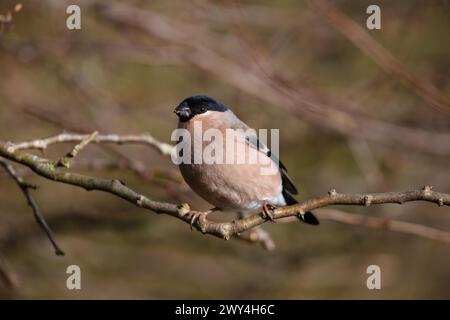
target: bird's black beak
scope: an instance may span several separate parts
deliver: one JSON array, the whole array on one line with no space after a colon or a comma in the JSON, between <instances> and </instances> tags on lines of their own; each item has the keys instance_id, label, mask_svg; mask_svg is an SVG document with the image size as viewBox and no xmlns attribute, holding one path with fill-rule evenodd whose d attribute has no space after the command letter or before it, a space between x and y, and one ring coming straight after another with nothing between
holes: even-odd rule
<instances>
[{"instance_id":1,"label":"bird's black beak","mask_svg":"<svg viewBox=\"0 0 450 320\"><path fill-rule=\"evenodd\" d=\"M175 108L174 113L179 117L180 121L188 121L191 117L192 119L192 114L191 110L187 104L183 103L182 103Z\"/></svg>"}]
</instances>

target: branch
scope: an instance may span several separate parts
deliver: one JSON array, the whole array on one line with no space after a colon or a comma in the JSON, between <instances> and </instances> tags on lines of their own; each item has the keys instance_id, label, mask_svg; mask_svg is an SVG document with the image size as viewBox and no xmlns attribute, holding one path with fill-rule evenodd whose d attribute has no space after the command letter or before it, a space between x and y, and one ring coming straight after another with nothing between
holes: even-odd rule
<instances>
[{"instance_id":1,"label":"branch","mask_svg":"<svg viewBox=\"0 0 450 320\"><path fill-rule=\"evenodd\" d=\"M22 191L27 200L28 205L31 207L36 221L44 231L54 248L56 255L64 255L64 253L55 240L52 232L41 213L39 208L36 202L30 193L30 189L36 189L36 187L24 181L16 172L13 167L1 158L0 159L0 165L4 167L4 168L14 181L15 181Z\"/></svg>"},{"instance_id":2,"label":"branch","mask_svg":"<svg viewBox=\"0 0 450 320\"><path fill-rule=\"evenodd\" d=\"M331 97L305 85L300 85L288 80L289 78L270 63L270 58L258 51L258 57L264 56L265 65L270 67L268 71L261 72L260 64L244 60L256 54L251 51L237 57L226 50L229 46L226 41L217 42L217 37L213 34L171 17L123 3L108 3L93 1L96 5L98 16L120 27L126 27L169 45L164 53L166 55L173 51L182 61L221 78L242 91L279 107L304 121L331 132L336 132L344 136L354 138L366 137L366 140L397 147L402 146L434 155L447 156L450 152L450 134L446 132L432 132L422 129L403 126L381 120L361 114L346 111L346 106L355 104L350 101L343 101L335 97ZM142 48L142 55L151 54L151 50L139 43ZM201 43L194 39L204 39ZM187 50L190 54L186 55Z\"/></svg>"},{"instance_id":3,"label":"branch","mask_svg":"<svg viewBox=\"0 0 450 320\"><path fill-rule=\"evenodd\" d=\"M275 244L269 233L259 226L253 228L246 232L237 234L237 238L244 241L255 244L260 244L265 250L270 251L275 250ZM250 213L239 212L238 215L239 218L243 218L247 217Z\"/></svg>"},{"instance_id":4,"label":"branch","mask_svg":"<svg viewBox=\"0 0 450 320\"><path fill-rule=\"evenodd\" d=\"M47 139L26 143L0 145L0 155L10 160L28 167L41 176L51 180L76 186L89 190L97 190L110 193L128 201L133 204L160 214L166 214L190 224L193 212L187 203L179 205L155 200L133 190L116 179L105 179L69 172L63 168L57 167L55 163L50 160L19 150L43 144L37 141L50 141ZM335 205L349 205L368 206L378 204L394 203L401 204L412 201L423 201L435 203L441 206L450 206L450 195L433 191L431 186L427 186L422 189L403 192L373 193L363 194L339 194L333 189L326 195L320 196L295 205L275 209L272 214L275 220L290 217L297 217L305 212L319 208ZM259 212L230 222L216 222L208 220L203 216L195 221L193 226L202 233L216 236L227 240L242 233L265 223L270 219L263 214ZM98 135L96 139L116 135ZM68 142L64 140L58 142ZM85 139L84 135L81 140Z\"/></svg>"},{"instance_id":5,"label":"branch","mask_svg":"<svg viewBox=\"0 0 450 320\"><path fill-rule=\"evenodd\" d=\"M66 117L62 117L58 114L46 109L33 105L32 107L26 106L22 108L22 111L56 127L62 129L68 129L74 132L87 134L88 133L94 131L92 128L81 125L78 121L72 121ZM139 177L151 182L153 176L158 170L149 170L147 166L138 160L133 158L128 154L120 150L108 145L102 145L105 151L121 159L120 163L113 163L108 166L124 169L128 169L130 170ZM179 183L181 182L180 177L174 175L170 172L163 172L159 170L161 174L157 174L160 176L165 176L171 181ZM105 167L105 163L100 164L89 161L88 165L96 169ZM169 151L165 154L169 155ZM78 161L78 165L80 165L80 161Z\"/></svg>"},{"instance_id":6,"label":"branch","mask_svg":"<svg viewBox=\"0 0 450 320\"><path fill-rule=\"evenodd\" d=\"M125 135L109 134L103 135L95 133L94 137L90 137L94 134L83 134L61 133L61 134L43 139L38 139L17 144L9 144L8 149L8 153L13 153L17 150L36 149L43 151L50 145L58 143L79 143L83 142L87 144L91 142L96 143L114 143L118 144L131 143L142 144L147 145L153 148L163 155L170 155L172 151L173 147L172 145L156 140L153 136L147 133L136 135ZM84 148L85 145L78 147L80 149ZM75 154L76 155L78 153L79 149Z\"/></svg>"},{"instance_id":7,"label":"branch","mask_svg":"<svg viewBox=\"0 0 450 320\"><path fill-rule=\"evenodd\" d=\"M260 244L264 249L268 251L272 251L275 250L275 244L268 232L263 229L260 227L256 227L246 232L237 235L238 239L251 243L253 243Z\"/></svg>"},{"instance_id":8,"label":"branch","mask_svg":"<svg viewBox=\"0 0 450 320\"><path fill-rule=\"evenodd\" d=\"M308 1L314 9L332 25L335 29L341 33L370 58L376 63L388 74L394 77L407 88L413 91L438 110L444 112L448 115L450 112L450 98L441 92L427 80L422 76L418 77L408 70L408 68L396 58L385 48L379 43L358 23L347 16L336 7L327 1L319 0Z\"/></svg>"},{"instance_id":9,"label":"branch","mask_svg":"<svg viewBox=\"0 0 450 320\"><path fill-rule=\"evenodd\" d=\"M9 265L0 253L0 279L2 279L7 286L13 288L17 288L19 285L19 280L17 274L10 269Z\"/></svg>"},{"instance_id":10,"label":"branch","mask_svg":"<svg viewBox=\"0 0 450 320\"><path fill-rule=\"evenodd\" d=\"M73 148L73 150L69 152L62 158L57 162L57 166L61 166L67 168L71 167L70 166L70 161L77 156L78 153L94 140L98 133L97 131L96 131L89 135Z\"/></svg>"},{"instance_id":11,"label":"branch","mask_svg":"<svg viewBox=\"0 0 450 320\"><path fill-rule=\"evenodd\" d=\"M420 224L395 220L386 218L370 217L331 209L320 209L315 213L320 219L334 221L343 224L373 228L388 230L408 234L446 243L450 243L450 233L426 226Z\"/></svg>"}]
</instances>

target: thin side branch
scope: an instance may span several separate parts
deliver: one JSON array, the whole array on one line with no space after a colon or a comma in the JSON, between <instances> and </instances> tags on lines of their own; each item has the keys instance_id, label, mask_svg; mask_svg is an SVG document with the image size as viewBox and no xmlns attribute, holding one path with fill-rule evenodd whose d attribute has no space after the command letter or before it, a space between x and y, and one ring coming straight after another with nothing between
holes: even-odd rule
<instances>
[{"instance_id":1,"label":"thin side branch","mask_svg":"<svg viewBox=\"0 0 450 320\"><path fill-rule=\"evenodd\" d=\"M1 158L0 159L0 164L6 171L15 182L19 186L27 200L28 205L31 207L36 221L43 230L54 248L56 255L64 255L63 251L58 244L54 237L53 233L42 215L38 206L35 200L30 193L30 189L36 189L36 186L30 184L24 181L16 172L12 166Z\"/></svg>"},{"instance_id":2,"label":"thin side branch","mask_svg":"<svg viewBox=\"0 0 450 320\"><path fill-rule=\"evenodd\" d=\"M17 150L36 149L43 151L50 145L58 143L80 143L78 150L75 151L75 155L86 145L91 142L96 143L114 143L119 144L130 143L142 144L147 145L158 151L161 155L170 155L172 151L173 147L172 145L159 141L148 133L136 135L100 134L96 133L94 137L90 137L94 134L84 134L63 133L43 139L38 139L20 143L18 144L8 144L8 152L12 153ZM81 144L84 140L84 145Z\"/></svg>"},{"instance_id":3,"label":"thin side branch","mask_svg":"<svg viewBox=\"0 0 450 320\"><path fill-rule=\"evenodd\" d=\"M259 226L253 228L246 232L237 234L237 238L244 241L255 244L260 244L265 250L270 251L274 251L276 246L269 233ZM242 218L247 217L249 213L239 212L237 217Z\"/></svg>"},{"instance_id":4,"label":"thin side branch","mask_svg":"<svg viewBox=\"0 0 450 320\"><path fill-rule=\"evenodd\" d=\"M450 98L441 92L422 76L420 77L415 76L407 67L378 42L358 23L347 16L336 7L327 1L321 0L314 0L309 2L313 8L331 24L335 29L341 33L370 58L376 62L385 72L399 80L407 88L415 92L432 106L448 115L450 112Z\"/></svg>"},{"instance_id":5,"label":"thin side branch","mask_svg":"<svg viewBox=\"0 0 450 320\"><path fill-rule=\"evenodd\" d=\"M248 242L252 244L260 244L262 248L263 248L268 251L273 251L276 247L274 242L268 232L263 229L260 227L256 227L244 233L240 234L237 235L237 238L244 241Z\"/></svg>"},{"instance_id":6,"label":"thin side branch","mask_svg":"<svg viewBox=\"0 0 450 320\"><path fill-rule=\"evenodd\" d=\"M372 217L365 215L347 212L330 208L321 208L314 211L314 214L322 221L326 220L336 222L340 224L364 227L364 228L379 229L402 233L412 235L431 240L450 244L450 232L443 231L438 229L415 223L396 220L384 217ZM293 217L282 219L280 222L285 223L296 221L297 218Z\"/></svg>"},{"instance_id":7,"label":"thin side branch","mask_svg":"<svg viewBox=\"0 0 450 320\"><path fill-rule=\"evenodd\" d=\"M71 167L70 166L70 161L77 156L78 153L94 140L98 133L97 131L96 131L89 135L73 148L73 150L69 152L62 158L57 162L57 166L61 166L67 168Z\"/></svg>"},{"instance_id":8,"label":"thin side branch","mask_svg":"<svg viewBox=\"0 0 450 320\"><path fill-rule=\"evenodd\" d=\"M62 129L68 129L74 132L87 134L95 130L82 125L76 121L72 121L66 117L62 117L58 114L46 109L41 108L33 105L33 107L23 107L22 110L26 113L35 117L40 120ZM107 144L101 146L105 151L121 159L120 164L114 164L111 166L116 167L119 165L121 169L128 169L141 178L150 181L152 180L154 170L149 170L148 166L136 159L133 158L128 154ZM172 173L167 172L166 176L171 180L178 183L180 182L178 176L174 177ZM163 152L163 155L170 155L169 150L170 145L166 144L163 148L168 150ZM93 169L97 169L99 166L92 166L92 161L88 162ZM104 167L104 165L100 165L100 167ZM78 165L81 163L78 160ZM98 159L94 159L95 162Z\"/></svg>"},{"instance_id":9,"label":"thin side branch","mask_svg":"<svg viewBox=\"0 0 450 320\"><path fill-rule=\"evenodd\" d=\"M2 255L0 253L0 277L7 286L11 288L17 288L19 284L19 280L17 274L11 270L10 266L9 265Z\"/></svg>"},{"instance_id":10,"label":"thin side branch","mask_svg":"<svg viewBox=\"0 0 450 320\"><path fill-rule=\"evenodd\" d=\"M12 161L25 165L41 176L55 181L73 185L89 190L97 190L107 192L122 198L138 206L155 212L172 216L190 224L192 217L192 213L188 204L178 205L154 200L127 187L118 180L104 179L69 172L62 168L58 168L52 161L18 150L28 147L33 144L19 144L22 148L18 148L13 145L0 146L0 155ZM296 217L308 211L333 205L351 205L366 206L391 203L401 204L412 201L422 201L431 202L441 206L450 206L450 195L433 191L429 185L421 189L402 192L375 193L361 194L339 194L333 189L326 195L320 196L295 205L275 209L272 214L275 220L290 217ZM213 235L227 240L242 233L265 223L270 219L263 214L259 212L249 216L241 218L232 222L214 222L202 217L194 222L194 227L203 233Z\"/></svg>"},{"instance_id":11,"label":"thin side branch","mask_svg":"<svg viewBox=\"0 0 450 320\"><path fill-rule=\"evenodd\" d=\"M450 244L450 233L430 227L415 223L395 220L387 218L372 217L351 213L344 212L339 210L326 208L320 209L314 213L322 220L334 221L338 223L349 225L360 226L370 228L380 229L403 233Z\"/></svg>"},{"instance_id":12,"label":"thin side branch","mask_svg":"<svg viewBox=\"0 0 450 320\"><path fill-rule=\"evenodd\" d=\"M211 32L193 27L190 23L148 9L144 9L123 3L92 1L96 6L98 17L117 26L130 28L144 36L166 43L164 56L175 55L181 61L220 78L242 91L279 107L291 114L310 124L347 137L363 137L369 141L397 147L400 146L434 155L447 156L450 152L450 135L446 132L430 132L424 129L401 126L348 110L348 105L355 105L350 101L343 101L337 97L332 97L306 85L290 81L288 76L272 65L270 56L262 50L245 50L245 54L236 56L227 50L229 46L222 46L230 41L241 42L242 38L231 38L231 40L218 42L215 35ZM144 58L153 55L153 47L132 42ZM250 57L257 55L264 63L264 70L261 70L261 63L255 63ZM155 63L147 59L138 59L143 63ZM195 40L203 39L204 43ZM191 54L184 54L188 50Z\"/></svg>"}]
</instances>

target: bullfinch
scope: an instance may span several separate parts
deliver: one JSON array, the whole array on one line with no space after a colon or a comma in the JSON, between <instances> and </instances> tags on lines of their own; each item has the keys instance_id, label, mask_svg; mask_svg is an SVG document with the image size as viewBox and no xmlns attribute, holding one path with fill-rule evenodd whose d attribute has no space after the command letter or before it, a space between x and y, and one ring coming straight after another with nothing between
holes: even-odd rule
<instances>
[{"instance_id":1,"label":"bullfinch","mask_svg":"<svg viewBox=\"0 0 450 320\"><path fill-rule=\"evenodd\" d=\"M188 133L187 138L192 140L186 145L190 146L190 156L187 161L179 162L179 168L186 183L201 197L215 207L211 210L197 213L206 215L217 210L226 210L235 211L242 214L257 210L261 210L273 221L271 213L275 207L280 206L292 205L298 203L292 196L298 194L297 189L288 174L285 166L278 159L258 138L254 130L242 121L226 106L210 97L203 95L197 95L186 98L175 108L174 113L179 117L178 128ZM261 159L266 161L249 161L249 156L239 163L234 161L221 163L212 163L208 161L194 161L194 159L202 159L203 153L208 144L222 142L223 146L218 146L225 152L239 150L256 152ZM318 225L319 221L311 212L299 213L299 219L308 224ZM204 132L211 128L217 133L221 133L222 139L204 139L204 135L194 132L200 128ZM267 164L276 165L276 171L271 174L265 174L263 168L267 168ZM235 148L226 150L226 144L234 142ZM194 215L191 222L193 223L199 216ZM227 134L231 129L234 135ZM231 159L236 159L238 155Z\"/></svg>"}]
</instances>

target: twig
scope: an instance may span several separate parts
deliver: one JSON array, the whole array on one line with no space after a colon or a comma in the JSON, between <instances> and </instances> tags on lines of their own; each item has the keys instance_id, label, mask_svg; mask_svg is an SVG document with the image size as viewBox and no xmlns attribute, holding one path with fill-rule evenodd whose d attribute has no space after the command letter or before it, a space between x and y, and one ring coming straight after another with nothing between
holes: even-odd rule
<instances>
[{"instance_id":1,"label":"twig","mask_svg":"<svg viewBox=\"0 0 450 320\"><path fill-rule=\"evenodd\" d=\"M12 166L1 158L0 159L0 165L4 167L7 172L20 188L27 200L28 205L32 208L33 214L37 223L41 226L54 248L56 255L64 255L63 250L59 246L54 237L52 232L41 213L39 208L36 202L30 193L30 189L35 189L36 187L26 182L17 174Z\"/></svg>"},{"instance_id":2,"label":"twig","mask_svg":"<svg viewBox=\"0 0 450 320\"><path fill-rule=\"evenodd\" d=\"M19 283L17 282L19 282L17 274L12 271L9 266L6 260L5 260L1 254L0 255L0 277L5 283L5 284L11 288L17 288Z\"/></svg>"},{"instance_id":3,"label":"twig","mask_svg":"<svg viewBox=\"0 0 450 320\"><path fill-rule=\"evenodd\" d=\"M49 110L36 106L30 107L25 105L22 110L40 120L51 124L61 129L64 129L79 133L88 133L94 131L92 128L80 124L79 121L72 121L53 112ZM120 167L129 169L139 177L149 181L151 180L152 174L148 169L148 167L143 163L133 158L128 154L109 145L102 145L103 149L111 154L120 158L123 160L123 164L120 164ZM179 183L181 180L172 178L171 180L175 180ZM169 172L167 176L172 176ZM165 155L169 155L168 151Z\"/></svg>"},{"instance_id":4,"label":"twig","mask_svg":"<svg viewBox=\"0 0 450 320\"><path fill-rule=\"evenodd\" d=\"M248 231L241 234L237 234L236 237L247 242L252 243L260 244L265 250L269 251L273 251L276 247L274 242L269 233L258 226Z\"/></svg>"},{"instance_id":5,"label":"twig","mask_svg":"<svg viewBox=\"0 0 450 320\"><path fill-rule=\"evenodd\" d=\"M257 226L243 233L239 233L235 236L242 240L246 241L250 243L260 244L265 250L271 251L275 250L276 246L273 240L268 232L264 230L261 226ZM238 214L238 218L243 218L247 217L250 213L240 212Z\"/></svg>"},{"instance_id":6,"label":"twig","mask_svg":"<svg viewBox=\"0 0 450 320\"><path fill-rule=\"evenodd\" d=\"M69 152L62 158L57 162L57 166L61 166L67 168L71 167L70 166L70 161L77 156L78 153L90 143L91 143L99 133L96 131L89 135L73 148L73 150Z\"/></svg>"},{"instance_id":7,"label":"twig","mask_svg":"<svg viewBox=\"0 0 450 320\"><path fill-rule=\"evenodd\" d=\"M50 145L58 143L74 143L88 141L86 144L91 142L96 143L114 143L118 144L129 143L145 144L150 146L158 151L163 155L170 155L172 151L173 147L172 145L156 140L153 136L147 133L137 135L97 134L91 139L91 135L85 134L61 133L61 134L43 139L34 140L17 144L10 144L8 147L8 152L12 153L17 150L34 149L45 150Z\"/></svg>"},{"instance_id":8,"label":"twig","mask_svg":"<svg viewBox=\"0 0 450 320\"><path fill-rule=\"evenodd\" d=\"M41 176L51 180L76 186L89 190L97 190L107 192L122 198L138 206L158 213L165 214L175 217L189 224L191 223L191 210L188 204L178 205L154 200L137 192L122 184L119 180L103 179L69 172L56 167L52 161L38 156L21 151L9 144L8 146L0 145L0 155L12 161L25 165ZM377 204L394 203L401 204L412 201L425 201L435 203L441 206L450 206L450 195L433 191L431 186L426 186L420 190L414 190L403 192L373 193L363 194L339 194L333 189L326 195L314 198L292 206L278 208L273 211L272 215L275 220L287 217L295 216L314 209L335 205L349 205L368 206ZM227 240L231 237L263 224L268 221L268 217L259 212L253 215L230 222L216 222L210 221L205 218L196 220L193 227L205 234L213 235Z\"/></svg>"},{"instance_id":9,"label":"twig","mask_svg":"<svg viewBox=\"0 0 450 320\"><path fill-rule=\"evenodd\" d=\"M412 128L383 121L372 117L346 111L346 105L351 101L340 101L334 97L329 97L304 85L297 85L288 80L284 74L277 72L277 68L271 67L269 72L261 72L260 68L254 68L251 63L239 63L243 58L226 55L216 52L220 44L214 41L216 37L179 20L149 10L145 10L123 3L94 3L98 4L97 9L99 16L116 25L125 26L166 43L172 44L167 49L175 50L181 60L209 73L216 75L244 92L271 103L295 115L302 120L332 132L336 132L347 137L363 137L369 141L378 142L397 147L401 146L435 155L448 155L450 151L450 134L446 133L432 132L418 128ZM193 40L200 38L206 40L202 43ZM148 49L142 53L150 54L152 49ZM185 51L189 51L190 55L185 55ZM209 47L203 44L210 43Z\"/></svg>"},{"instance_id":10,"label":"twig","mask_svg":"<svg viewBox=\"0 0 450 320\"><path fill-rule=\"evenodd\" d=\"M329 209L318 209L315 213L320 219L325 220L333 221L344 224L358 226L388 230L408 234L446 243L450 243L450 233L416 223L400 221L387 218L369 217L362 215L344 212L339 210Z\"/></svg>"},{"instance_id":11,"label":"twig","mask_svg":"<svg viewBox=\"0 0 450 320\"><path fill-rule=\"evenodd\" d=\"M311 0L310 3L334 28L340 32L369 57L373 60L387 73L398 79L405 87L415 92L438 110L442 111L448 114L450 113L450 98L442 93L428 81L421 77L417 77L409 71L407 67L397 59L379 43L371 37L372 36L357 23L348 17L336 7L323 0Z\"/></svg>"}]
</instances>

